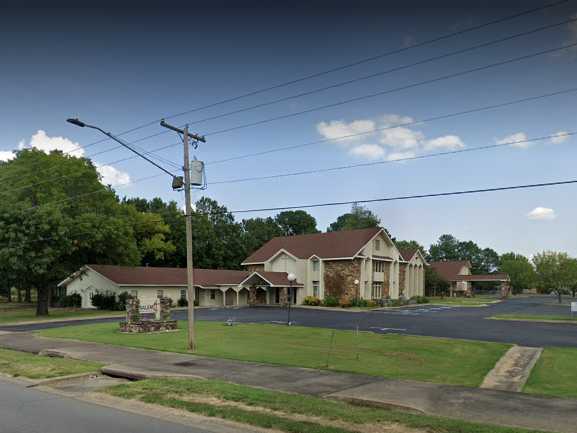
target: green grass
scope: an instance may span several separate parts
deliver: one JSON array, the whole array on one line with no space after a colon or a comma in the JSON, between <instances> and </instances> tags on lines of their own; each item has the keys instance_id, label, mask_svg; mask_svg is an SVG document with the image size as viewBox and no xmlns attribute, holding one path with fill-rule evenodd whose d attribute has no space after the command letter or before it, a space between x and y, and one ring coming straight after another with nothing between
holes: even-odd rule
<instances>
[{"instance_id":1,"label":"green grass","mask_svg":"<svg viewBox=\"0 0 577 433\"><path fill-rule=\"evenodd\" d=\"M476 307L493 303L499 302L501 300L494 296L476 296L471 298L463 297L429 297L430 303L438 305L459 306L469 306Z\"/></svg>"},{"instance_id":2,"label":"green grass","mask_svg":"<svg viewBox=\"0 0 577 433\"><path fill-rule=\"evenodd\" d=\"M58 319L81 318L85 318L95 316L119 315L123 314L120 312L116 312L97 310L86 310L70 308L54 308L49 310L49 316L41 317L36 317L36 313L35 308L11 308L9 309L0 309L0 324L16 324L20 322L37 321L44 321Z\"/></svg>"},{"instance_id":3,"label":"green grass","mask_svg":"<svg viewBox=\"0 0 577 433\"><path fill-rule=\"evenodd\" d=\"M0 349L0 373L6 374L15 377L24 377L32 379L42 379L82 373L96 372L102 365L91 362L34 355L29 353Z\"/></svg>"},{"instance_id":4,"label":"green grass","mask_svg":"<svg viewBox=\"0 0 577 433\"><path fill-rule=\"evenodd\" d=\"M502 314L493 316L489 319L500 320L510 320L533 321L541 322L556 321L573 322L577 325L577 318L572 319L570 315L543 315L521 314Z\"/></svg>"},{"instance_id":5,"label":"green grass","mask_svg":"<svg viewBox=\"0 0 577 433\"><path fill-rule=\"evenodd\" d=\"M241 324L230 327L218 322L197 322L198 354L213 357L351 372L400 379L406 379L477 387L486 375L510 346L505 344L425 337L393 335L381 335L368 332L335 331L329 329L259 324ZM146 334L121 334L116 323L101 323L44 330L38 334L48 337L64 338L165 351L186 352L185 330L172 333ZM331 342L334 331L334 337L332 348Z\"/></svg>"},{"instance_id":6,"label":"green grass","mask_svg":"<svg viewBox=\"0 0 577 433\"><path fill-rule=\"evenodd\" d=\"M389 410L356 406L344 402L303 395L290 394L212 380L155 379L115 386L104 391L111 395L127 399L132 399L184 410L204 415L228 419L256 426L275 429L288 432L349 432L348 426L387 424L395 423L426 432L443 433L528 433L529 430L480 424L470 422L410 413L397 410ZM222 402L215 402L190 401L195 396L215 398ZM317 418L309 421L296 421L290 416L301 415ZM250 406L253 410L244 408L224 405L222 401ZM340 427L330 426L330 421L346 423ZM253 409L264 409L275 412L261 413Z\"/></svg>"},{"instance_id":7,"label":"green grass","mask_svg":"<svg viewBox=\"0 0 577 433\"><path fill-rule=\"evenodd\" d=\"M529 393L568 398L577 398L577 349L573 348L545 348L541 356L533 370L525 386L524 391Z\"/></svg>"}]
</instances>

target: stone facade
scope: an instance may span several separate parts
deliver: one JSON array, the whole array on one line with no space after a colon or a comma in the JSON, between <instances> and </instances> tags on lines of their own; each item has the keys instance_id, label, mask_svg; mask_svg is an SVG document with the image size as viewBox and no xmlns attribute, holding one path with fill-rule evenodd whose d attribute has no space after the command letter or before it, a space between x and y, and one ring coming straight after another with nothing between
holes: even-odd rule
<instances>
[{"instance_id":1,"label":"stone facade","mask_svg":"<svg viewBox=\"0 0 577 433\"><path fill-rule=\"evenodd\" d=\"M408 265L405 263L400 263L399 266L399 296L400 296L404 293L406 285L406 279L407 269Z\"/></svg>"},{"instance_id":2,"label":"stone facade","mask_svg":"<svg viewBox=\"0 0 577 433\"><path fill-rule=\"evenodd\" d=\"M339 299L351 299L357 297L359 288L353 281L361 279L361 259L353 260L324 261L324 274L325 296L333 296Z\"/></svg>"},{"instance_id":3,"label":"stone facade","mask_svg":"<svg viewBox=\"0 0 577 433\"><path fill-rule=\"evenodd\" d=\"M161 332L172 331L177 329L177 321L173 320L164 321L148 320L136 322L120 322L120 332L127 333L138 333Z\"/></svg>"},{"instance_id":4,"label":"stone facade","mask_svg":"<svg viewBox=\"0 0 577 433\"><path fill-rule=\"evenodd\" d=\"M383 298L386 298L390 296L391 290L390 286L391 284L390 279L391 263L389 262L384 262L383 289L382 294Z\"/></svg>"}]
</instances>

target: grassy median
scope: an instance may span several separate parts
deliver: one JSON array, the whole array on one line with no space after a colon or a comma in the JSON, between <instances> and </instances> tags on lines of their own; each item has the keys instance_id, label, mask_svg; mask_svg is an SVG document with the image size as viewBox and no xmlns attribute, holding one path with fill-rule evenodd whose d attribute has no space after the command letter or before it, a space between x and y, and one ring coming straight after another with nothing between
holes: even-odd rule
<instances>
[{"instance_id":1,"label":"grassy median","mask_svg":"<svg viewBox=\"0 0 577 433\"><path fill-rule=\"evenodd\" d=\"M51 378L75 374L95 372L102 366L97 363L67 359L42 356L10 350L0 349L0 373L15 377L23 377L31 379L42 379Z\"/></svg>"},{"instance_id":2,"label":"grassy median","mask_svg":"<svg viewBox=\"0 0 577 433\"><path fill-rule=\"evenodd\" d=\"M220 322L197 322L198 355L241 360L358 373L398 379L404 379L470 386L478 386L486 375L510 346L505 344L425 337L375 334L371 332L335 331L329 329L262 324L242 324L227 326ZM177 332L154 334L121 334L116 323L94 324L50 329L39 332L41 336L71 339L165 351L186 352L186 332L182 329ZM180 323L181 328L185 327L184 323Z\"/></svg>"},{"instance_id":3,"label":"grassy median","mask_svg":"<svg viewBox=\"0 0 577 433\"><path fill-rule=\"evenodd\" d=\"M342 402L314 397L267 390L212 380L158 379L125 384L109 388L105 392L113 396L156 404L199 414L292 433L316 433L391 432L416 433L420 432L443 433L529 433L530 430L481 424L405 412L397 410L389 410L356 406Z\"/></svg>"},{"instance_id":4,"label":"grassy median","mask_svg":"<svg viewBox=\"0 0 577 433\"><path fill-rule=\"evenodd\" d=\"M577 349L573 348L545 348L541 356L533 370L525 386L524 391L529 393L568 398L577 398Z\"/></svg>"},{"instance_id":5,"label":"grassy median","mask_svg":"<svg viewBox=\"0 0 577 433\"><path fill-rule=\"evenodd\" d=\"M553 323L558 322L564 323L577 324L577 317L573 318L569 315L544 315L522 314L501 314L490 317L490 319L497 320L527 321L542 322L546 323L553 322Z\"/></svg>"}]
</instances>

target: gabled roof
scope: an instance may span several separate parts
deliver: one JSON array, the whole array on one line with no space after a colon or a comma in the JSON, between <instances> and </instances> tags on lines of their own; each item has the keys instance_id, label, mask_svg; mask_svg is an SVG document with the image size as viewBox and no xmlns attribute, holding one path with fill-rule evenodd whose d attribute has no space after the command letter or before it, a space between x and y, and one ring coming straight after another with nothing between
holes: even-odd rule
<instances>
[{"instance_id":1,"label":"gabled roof","mask_svg":"<svg viewBox=\"0 0 577 433\"><path fill-rule=\"evenodd\" d=\"M150 267L137 267L106 265L88 265L87 267L95 271L119 286L126 285L161 286L186 286L187 278L186 268ZM211 287L222 285L238 285L254 273L248 271L236 270L219 270L194 268L194 286ZM289 286L288 274L284 272L258 272L259 275L268 281L273 285L284 286ZM60 284L65 285L76 277L80 276L80 273L76 273Z\"/></svg>"},{"instance_id":2,"label":"gabled roof","mask_svg":"<svg viewBox=\"0 0 577 433\"><path fill-rule=\"evenodd\" d=\"M399 251L403 260L408 261L406 262L410 261L418 250L418 248L407 248L405 249L399 249Z\"/></svg>"},{"instance_id":3,"label":"gabled roof","mask_svg":"<svg viewBox=\"0 0 577 433\"><path fill-rule=\"evenodd\" d=\"M465 260L466 261L445 261L431 262L430 265L442 278L448 281L456 281L459 273L463 266L471 266L470 262Z\"/></svg>"},{"instance_id":4,"label":"gabled roof","mask_svg":"<svg viewBox=\"0 0 577 433\"><path fill-rule=\"evenodd\" d=\"M300 259L307 259L313 255L323 259L332 258L346 258L353 257L375 236L383 229L380 228L363 229L340 231L273 238L244 260L243 264L258 263L262 263L267 261L272 257L277 254L279 250L284 250L296 257Z\"/></svg>"}]
</instances>

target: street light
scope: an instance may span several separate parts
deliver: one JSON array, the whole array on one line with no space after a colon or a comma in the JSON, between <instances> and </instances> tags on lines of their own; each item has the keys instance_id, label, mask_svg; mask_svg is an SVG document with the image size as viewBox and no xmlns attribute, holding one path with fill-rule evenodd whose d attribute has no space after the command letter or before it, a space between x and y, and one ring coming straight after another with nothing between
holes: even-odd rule
<instances>
[{"instance_id":1,"label":"street light","mask_svg":"<svg viewBox=\"0 0 577 433\"><path fill-rule=\"evenodd\" d=\"M292 326L291 317L291 304L292 292L293 284L297 279L296 275L292 273L289 273L287 277L287 278L289 282L288 305L288 307L287 326Z\"/></svg>"}]
</instances>

